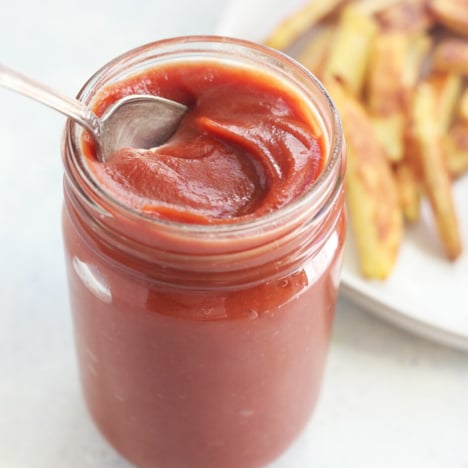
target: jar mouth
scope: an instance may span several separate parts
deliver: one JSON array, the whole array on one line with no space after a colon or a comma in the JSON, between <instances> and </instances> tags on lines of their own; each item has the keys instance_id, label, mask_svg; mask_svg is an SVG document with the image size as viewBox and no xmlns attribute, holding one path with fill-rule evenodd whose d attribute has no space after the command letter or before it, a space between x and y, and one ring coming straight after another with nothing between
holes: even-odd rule
<instances>
[{"instance_id":1,"label":"jar mouth","mask_svg":"<svg viewBox=\"0 0 468 468\"><path fill-rule=\"evenodd\" d=\"M320 174L307 190L295 199L273 211L259 216L230 223L200 224L157 218L132 208L116 199L97 182L81 155L81 140L83 129L76 123L69 119L66 124L64 143L71 157L65 157L66 176L78 179L82 183L76 184L82 189L81 194L88 204L96 205L96 199L102 201L114 212L118 212L137 220L180 235L217 239L237 237L250 232L260 232L268 226L279 226L286 219L292 219L299 213L307 213L307 220L312 221L324 211L337 197L343 183L344 174L343 137L340 118L334 103L323 85L311 72L287 55L263 45L244 40L218 36L203 35L170 38L146 44L128 51L107 63L91 76L78 93L77 98L82 102L89 105L99 90L104 86L149 67L157 66L157 62L148 62L157 59L164 63L184 57L189 57L195 53L205 54L214 59L221 57L239 65L249 61L252 66L271 71L281 78L291 81L292 88L304 95L320 122L321 127L326 128L327 143L326 150L326 161ZM262 64L262 58L269 60L268 66ZM103 216L109 214L107 210L101 211ZM318 107L323 115L318 114Z\"/></svg>"}]
</instances>

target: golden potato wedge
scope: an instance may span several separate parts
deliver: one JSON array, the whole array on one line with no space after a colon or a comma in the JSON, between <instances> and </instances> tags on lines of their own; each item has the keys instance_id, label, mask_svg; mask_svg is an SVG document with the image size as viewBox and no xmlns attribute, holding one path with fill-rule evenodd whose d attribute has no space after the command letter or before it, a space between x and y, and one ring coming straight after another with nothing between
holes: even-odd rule
<instances>
[{"instance_id":1,"label":"golden potato wedge","mask_svg":"<svg viewBox=\"0 0 468 468\"><path fill-rule=\"evenodd\" d=\"M387 157L392 161L400 161L403 156L405 117L409 99L409 90L406 86L404 73L407 61L410 38L408 34L397 32L379 34L375 37L370 56L367 83L367 93L368 107L371 114L376 133Z\"/></svg>"},{"instance_id":2,"label":"golden potato wedge","mask_svg":"<svg viewBox=\"0 0 468 468\"><path fill-rule=\"evenodd\" d=\"M416 33L410 37L406 63L403 72L403 82L407 90L413 90L422 75L423 70L427 67L429 52L431 49L433 41L431 36L426 33Z\"/></svg>"},{"instance_id":3,"label":"golden potato wedge","mask_svg":"<svg viewBox=\"0 0 468 468\"><path fill-rule=\"evenodd\" d=\"M467 122L468 122L468 88L466 89L465 89L460 100L459 112L459 116L462 121Z\"/></svg>"},{"instance_id":4,"label":"golden potato wedge","mask_svg":"<svg viewBox=\"0 0 468 468\"><path fill-rule=\"evenodd\" d=\"M285 50L293 44L296 40L324 18L329 15L338 8L342 4L347 0L310 0L306 5L286 18L273 32L265 42L268 46L281 50Z\"/></svg>"},{"instance_id":5,"label":"golden potato wedge","mask_svg":"<svg viewBox=\"0 0 468 468\"><path fill-rule=\"evenodd\" d=\"M396 112L392 115L384 116L375 116L371 115L371 122L374 129L375 135L379 142L385 155L390 162L398 162L403 158L404 152L404 134L406 126L406 116L401 112Z\"/></svg>"},{"instance_id":6,"label":"golden potato wedge","mask_svg":"<svg viewBox=\"0 0 468 468\"><path fill-rule=\"evenodd\" d=\"M446 166L452 178L457 178L468 171L468 122L456 124L450 131L450 132L443 137L443 144Z\"/></svg>"},{"instance_id":7,"label":"golden potato wedge","mask_svg":"<svg viewBox=\"0 0 468 468\"><path fill-rule=\"evenodd\" d=\"M411 128L412 136L417 148L417 155L425 191L432 208L439 234L449 259L454 260L462 253L462 246L452 192L451 181L444 159L442 145L442 140L438 124L438 117L437 100L433 88L427 83L423 82L418 86L414 97Z\"/></svg>"},{"instance_id":8,"label":"golden potato wedge","mask_svg":"<svg viewBox=\"0 0 468 468\"><path fill-rule=\"evenodd\" d=\"M420 218L421 194L421 185L414 169L406 160L401 160L395 167L395 176L401 209L405 220L410 223L414 223Z\"/></svg>"},{"instance_id":9,"label":"golden potato wedge","mask_svg":"<svg viewBox=\"0 0 468 468\"><path fill-rule=\"evenodd\" d=\"M345 138L347 142L348 159L347 172L347 200L351 223L356 239L362 273L366 278L385 279L389 275L395 264L403 232L403 224L395 181L388 162L374 134L368 114L360 102L335 81L328 81L326 86L335 102L342 118Z\"/></svg>"},{"instance_id":10,"label":"golden potato wedge","mask_svg":"<svg viewBox=\"0 0 468 468\"><path fill-rule=\"evenodd\" d=\"M383 31L402 31L408 33L427 31L434 23L434 19L427 9L427 0L402 0L384 9L377 12L376 17L380 26Z\"/></svg>"},{"instance_id":11,"label":"golden potato wedge","mask_svg":"<svg viewBox=\"0 0 468 468\"><path fill-rule=\"evenodd\" d=\"M366 15L374 15L391 7L402 2L402 0L355 0L354 4L357 9L362 13Z\"/></svg>"},{"instance_id":12,"label":"golden potato wedge","mask_svg":"<svg viewBox=\"0 0 468 468\"><path fill-rule=\"evenodd\" d=\"M451 125L455 115L455 112L462 88L462 79L460 75L444 72L435 72L428 77L427 82L433 89L433 91L436 101L436 106L438 110L438 120L439 130L441 134L446 133Z\"/></svg>"},{"instance_id":13,"label":"golden potato wedge","mask_svg":"<svg viewBox=\"0 0 468 468\"><path fill-rule=\"evenodd\" d=\"M330 49L335 28L331 23L320 27L318 31L314 34L302 49L301 49L296 58L301 63L313 73L317 76L320 77Z\"/></svg>"},{"instance_id":14,"label":"golden potato wedge","mask_svg":"<svg viewBox=\"0 0 468 468\"><path fill-rule=\"evenodd\" d=\"M439 22L455 32L464 35L468 35L468 0L431 0L429 3L429 8L437 20Z\"/></svg>"},{"instance_id":15,"label":"golden potato wedge","mask_svg":"<svg viewBox=\"0 0 468 468\"><path fill-rule=\"evenodd\" d=\"M406 108L409 97L404 81L404 71L406 66L410 39L409 35L399 32L389 33L379 34L375 37L373 46L370 55L368 75L368 86L367 93L368 105L371 113L381 116L389 116Z\"/></svg>"},{"instance_id":16,"label":"golden potato wedge","mask_svg":"<svg viewBox=\"0 0 468 468\"><path fill-rule=\"evenodd\" d=\"M459 74L468 75L468 40L458 39L460 38L448 38L441 41L436 47L433 56L433 65L435 70Z\"/></svg>"},{"instance_id":17,"label":"golden potato wedge","mask_svg":"<svg viewBox=\"0 0 468 468\"><path fill-rule=\"evenodd\" d=\"M364 79L368 64L370 49L375 35L377 31L377 26L375 22L372 18L361 13L353 6L347 6L342 11L329 55L324 67L322 77L325 81L338 80L349 91L359 97L364 83Z\"/></svg>"}]
</instances>

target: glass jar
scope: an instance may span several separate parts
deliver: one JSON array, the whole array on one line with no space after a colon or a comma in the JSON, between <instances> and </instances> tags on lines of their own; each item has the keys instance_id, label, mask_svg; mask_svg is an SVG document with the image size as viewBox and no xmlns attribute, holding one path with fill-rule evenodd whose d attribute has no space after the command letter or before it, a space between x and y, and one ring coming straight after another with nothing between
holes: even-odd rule
<instances>
[{"instance_id":1,"label":"glass jar","mask_svg":"<svg viewBox=\"0 0 468 468\"><path fill-rule=\"evenodd\" d=\"M80 91L78 98L89 105L100 88L139 71L180 60L220 60L238 67L256 67L294 88L318 121L326 136L326 164L319 178L303 195L276 211L247 222L211 225L186 224L151 218L120 204L97 184L83 160L82 129L70 120L65 127L63 157L65 167L63 225L67 270L78 357L85 398L94 422L112 445L127 458L140 467L245 468L261 466L278 456L304 428L317 400L327 352L337 294L345 231L343 184L345 166L341 128L335 108L319 82L297 63L278 52L244 41L212 37L185 37L150 44L124 54L99 70Z\"/></svg>"}]
</instances>

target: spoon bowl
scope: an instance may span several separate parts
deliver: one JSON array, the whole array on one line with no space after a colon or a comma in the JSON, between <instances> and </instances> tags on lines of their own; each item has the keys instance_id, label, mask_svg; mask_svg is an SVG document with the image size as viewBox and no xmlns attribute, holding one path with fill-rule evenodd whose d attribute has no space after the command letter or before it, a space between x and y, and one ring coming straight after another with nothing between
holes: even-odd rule
<instances>
[{"instance_id":1,"label":"spoon bowl","mask_svg":"<svg viewBox=\"0 0 468 468\"><path fill-rule=\"evenodd\" d=\"M146 149L163 144L177 129L181 120L188 108L183 104L161 97L149 95L129 95L117 101L108 108L100 119L90 109L78 100L62 94L54 89L27 76L5 65L0 62L0 86L10 89L44 104L64 114L86 128L93 135L98 147L98 157L101 162L105 162L118 150L125 147L141 149Z\"/></svg>"},{"instance_id":2,"label":"spoon bowl","mask_svg":"<svg viewBox=\"0 0 468 468\"><path fill-rule=\"evenodd\" d=\"M187 110L186 105L160 97L148 95L129 95L119 100L107 108L101 118L100 139L100 149L104 155L109 155L125 147L148 149L162 144L167 141L177 128L181 119Z\"/></svg>"}]
</instances>

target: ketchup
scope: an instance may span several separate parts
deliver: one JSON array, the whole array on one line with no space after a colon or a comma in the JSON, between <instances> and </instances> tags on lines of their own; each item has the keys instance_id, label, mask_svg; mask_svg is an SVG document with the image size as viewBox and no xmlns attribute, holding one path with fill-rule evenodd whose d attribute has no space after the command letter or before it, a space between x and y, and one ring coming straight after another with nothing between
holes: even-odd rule
<instances>
[{"instance_id":1,"label":"ketchup","mask_svg":"<svg viewBox=\"0 0 468 468\"><path fill-rule=\"evenodd\" d=\"M145 93L161 96L186 104L190 108L173 137L163 145L150 150L123 149L104 163L97 162L92 144L88 151L88 158L99 183L124 204L138 211L170 220L202 223L237 222L259 216L275 210L295 199L311 186L323 168L325 145L323 133L304 111L303 105L292 91L272 85L270 76L254 70L240 69L209 62L205 63L181 63L151 70L104 90L95 104L96 113L102 114L109 105L128 94Z\"/></svg>"},{"instance_id":2,"label":"ketchup","mask_svg":"<svg viewBox=\"0 0 468 468\"><path fill-rule=\"evenodd\" d=\"M104 163L98 162L93 144L72 121L66 127L63 149L65 167L63 225L67 270L79 366L85 399L94 422L111 445L130 461L143 468L253 468L263 466L285 450L307 423L317 400L328 347L337 292L345 232L343 185L344 157L338 116L321 85L295 62L268 48L232 39L192 37L162 41L129 52L100 70L78 96L100 114L115 100L132 93L161 95L190 106L177 132L163 146L148 150L122 149Z\"/></svg>"}]
</instances>

